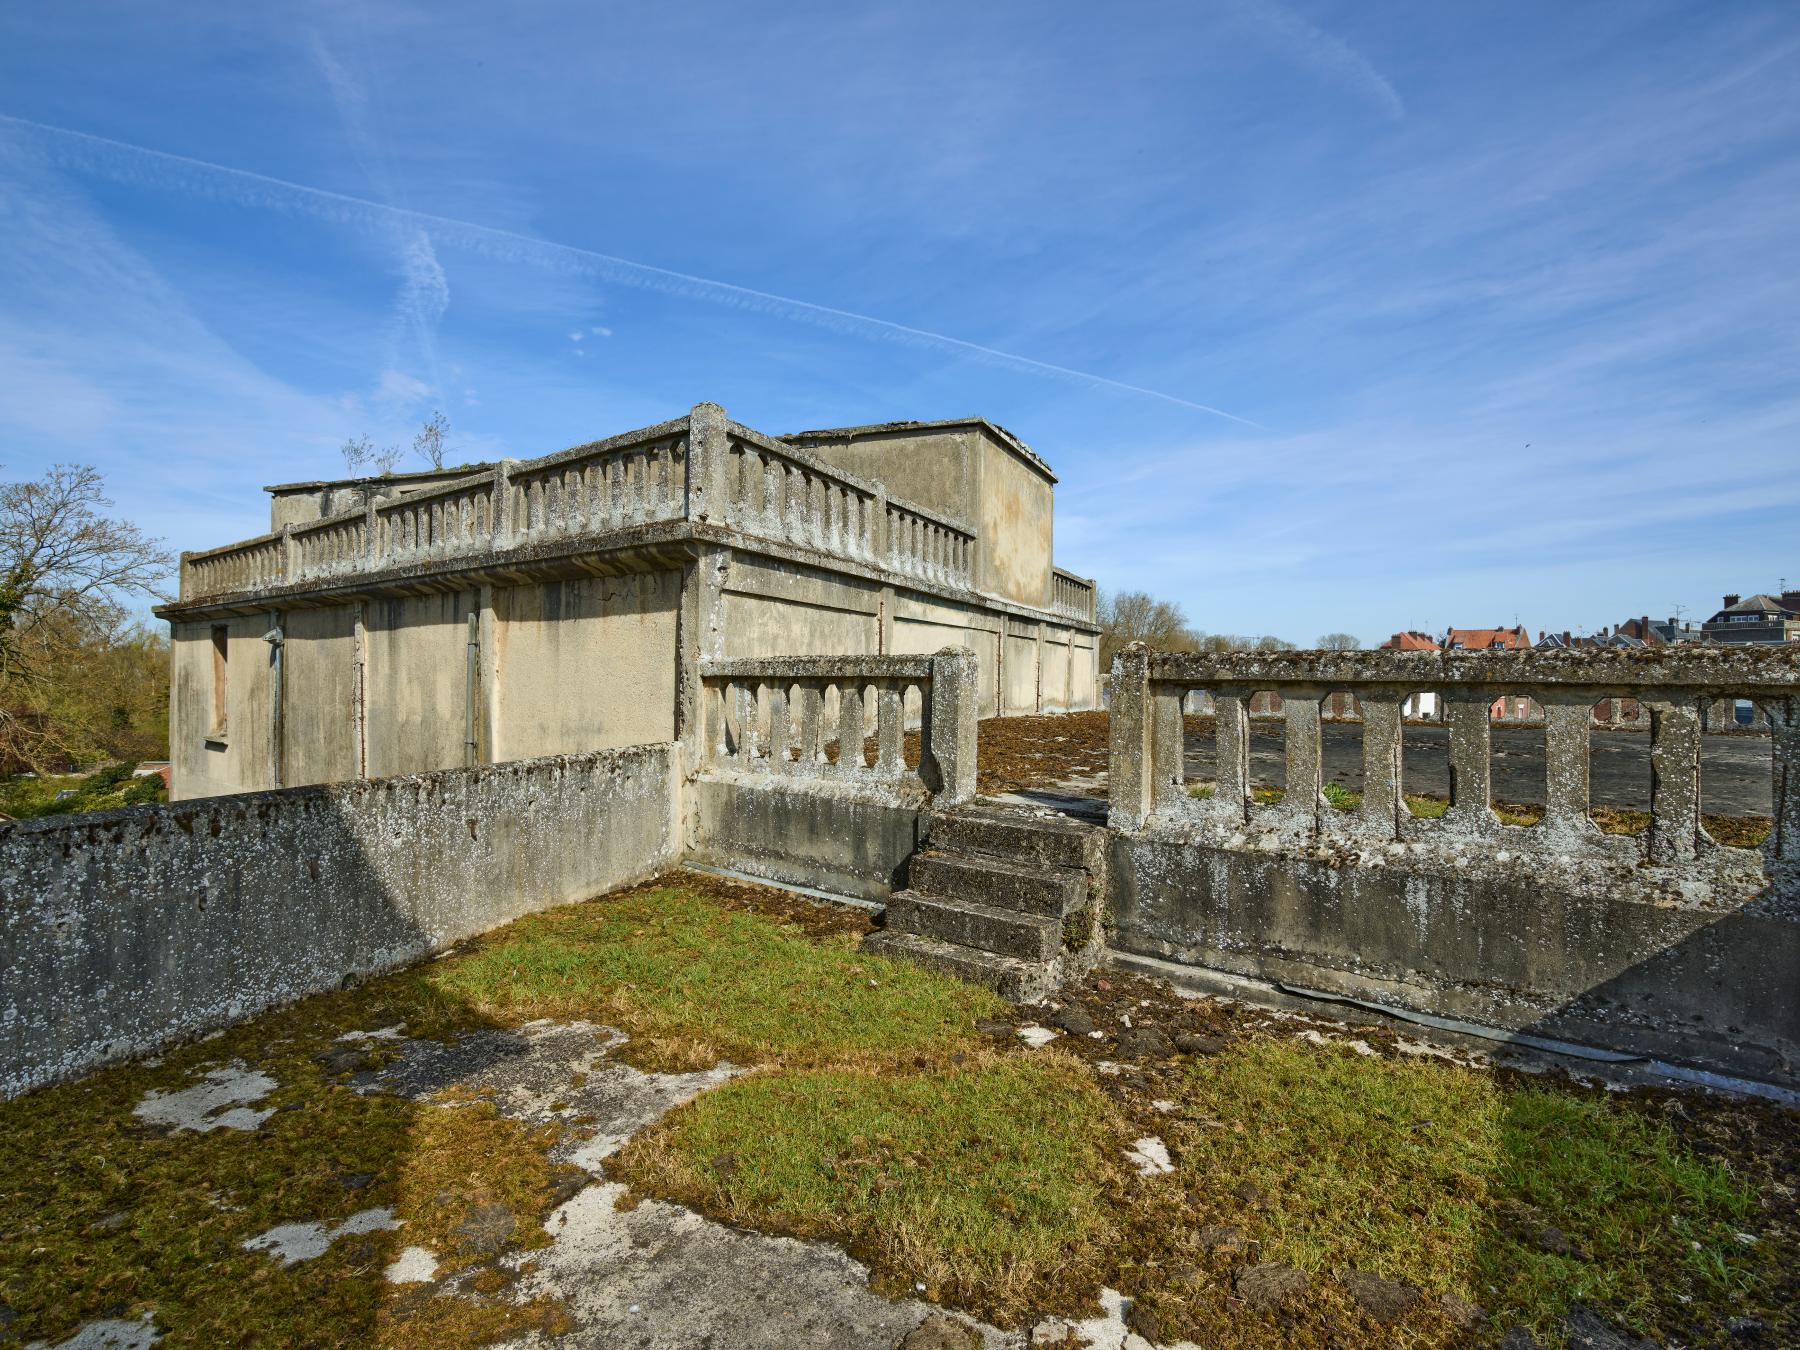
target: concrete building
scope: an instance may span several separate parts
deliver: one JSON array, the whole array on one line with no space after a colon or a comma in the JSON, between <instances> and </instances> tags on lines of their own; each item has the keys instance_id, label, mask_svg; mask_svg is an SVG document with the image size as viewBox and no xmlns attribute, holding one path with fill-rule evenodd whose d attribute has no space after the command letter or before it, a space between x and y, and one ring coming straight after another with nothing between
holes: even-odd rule
<instances>
[{"instance_id":1,"label":"concrete building","mask_svg":"<svg viewBox=\"0 0 1800 1350\"><path fill-rule=\"evenodd\" d=\"M1054 473L1022 440L982 419L858 427L773 437L729 421L717 405L700 404L688 416L537 459L373 479L319 481L271 487L271 534L182 557L180 600L157 609L172 630L171 746L173 797L189 798L694 739L701 715L702 660L783 656L915 655L960 645L976 653L980 715L1085 709L1098 705L1093 583L1053 566ZM907 712L916 721L924 710L911 690Z\"/></svg>"}]
</instances>

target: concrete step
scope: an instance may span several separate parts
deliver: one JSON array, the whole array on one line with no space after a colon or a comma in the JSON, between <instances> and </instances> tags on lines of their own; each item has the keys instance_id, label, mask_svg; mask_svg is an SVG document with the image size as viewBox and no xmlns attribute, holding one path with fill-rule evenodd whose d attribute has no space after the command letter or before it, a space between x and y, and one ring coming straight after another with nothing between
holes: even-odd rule
<instances>
[{"instance_id":1,"label":"concrete step","mask_svg":"<svg viewBox=\"0 0 1800 1350\"><path fill-rule=\"evenodd\" d=\"M995 808L967 807L933 816L928 826L928 847L947 852L984 855L1028 866L1079 869L1098 875L1102 868L1106 831L1061 817L1040 817Z\"/></svg>"},{"instance_id":2,"label":"concrete step","mask_svg":"<svg viewBox=\"0 0 1800 1350\"><path fill-rule=\"evenodd\" d=\"M1034 961L1052 960L1061 952L1062 921L1015 910L903 891L891 895L886 911L886 928L936 939L1005 956Z\"/></svg>"},{"instance_id":3,"label":"concrete step","mask_svg":"<svg viewBox=\"0 0 1800 1350\"><path fill-rule=\"evenodd\" d=\"M1060 984L1055 963L1028 962L911 933L882 929L865 936L861 945L868 952L911 961L989 988L1012 1003L1032 1003L1049 996Z\"/></svg>"},{"instance_id":4,"label":"concrete step","mask_svg":"<svg viewBox=\"0 0 1800 1350\"><path fill-rule=\"evenodd\" d=\"M997 859L933 850L914 855L909 864L909 888L916 893L1061 919L1088 902L1088 874L1073 869L1007 862Z\"/></svg>"}]
</instances>

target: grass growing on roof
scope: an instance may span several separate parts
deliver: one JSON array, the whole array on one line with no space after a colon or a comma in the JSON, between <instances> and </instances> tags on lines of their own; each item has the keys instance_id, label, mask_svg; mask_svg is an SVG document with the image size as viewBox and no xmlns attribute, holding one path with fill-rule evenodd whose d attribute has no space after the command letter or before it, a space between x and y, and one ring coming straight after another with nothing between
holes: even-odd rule
<instances>
[{"instance_id":1,"label":"grass growing on roof","mask_svg":"<svg viewBox=\"0 0 1800 1350\"><path fill-rule=\"evenodd\" d=\"M431 969L425 978L439 994L506 1019L581 1016L618 1025L634 1037L632 1057L660 1068L701 1068L726 1059L739 1063L819 1063L863 1056L944 1055L973 1046L973 1021L1004 1008L996 995L915 965L858 952L848 937L821 941L757 915L720 907L679 886L633 892L598 904L564 907L520 920L463 958Z\"/></svg>"},{"instance_id":2,"label":"grass growing on roof","mask_svg":"<svg viewBox=\"0 0 1800 1350\"><path fill-rule=\"evenodd\" d=\"M757 1229L840 1240L874 1268L892 1293L923 1283L927 1293L1004 1321L1055 1299L1057 1282L1077 1267L1093 1275L1093 1260L1113 1234L1102 1187L1116 1150L1112 1111L1085 1071L1060 1053L986 1053L959 1065L899 1076L835 1067L753 1074L701 1096L628 1145L608 1166L636 1185ZM1064 1298L1079 1302L1079 1282Z\"/></svg>"},{"instance_id":3,"label":"grass growing on roof","mask_svg":"<svg viewBox=\"0 0 1800 1350\"><path fill-rule=\"evenodd\" d=\"M1727 1165L1688 1153L1661 1122L1601 1097L1524 1084L1428 1059L1389 1059L1286 1040L1249 1040L1189 1071L1168 1135L1182 1176L1199 1185L1160 1225L1178 1231L1164 1245L1179 1248L1198 1224L1241 1224L1259 1258L1309 1270L1319 1291L1300 1325L1269 1326L1270 1343L1323 1344L1326 1317L1356 1318L1333 1274L1351 1268L1408 1283L1427 1295L1405 1323L1424 1344L1454 1343L1458 1338L1434 1305L1449 1293L1485 1306L1497 1331L1521 1323L1548 1337L1573 1303L1592 1304L1641 1331L1677 1324L1696 1310L1738 1307L1755 1285L1755 1256L1734 1238L1756 1213L1753 1188ZM1152 1297L1169 1321L1202 1341L1223 1335L1234 1313L1216 1297L1225 1275L1210 1289L1162 1288ZM1565 1235L1573 1250L1549 1251L1542 1237L1548 1228Z\"/></svg>"}]
</instances>

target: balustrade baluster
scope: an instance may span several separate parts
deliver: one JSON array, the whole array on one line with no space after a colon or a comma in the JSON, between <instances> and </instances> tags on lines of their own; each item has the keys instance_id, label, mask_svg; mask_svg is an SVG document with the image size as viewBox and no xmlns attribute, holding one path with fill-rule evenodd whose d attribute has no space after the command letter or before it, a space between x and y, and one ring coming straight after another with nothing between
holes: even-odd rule
<instances>
[{"instance_id":1,"label":"balustrade baluster","mask_svg":"<svg viewBox=\"0 0 1800 1350\"><path fill-rule=\"evenodd\" d=\"M852 775L865 768L863 744L866 720L866 703L863 686L859 680L839 681L839 752L838 767L841 773Z\"/></svg>"},{"instance_id":2,"label":"balustrade baluster","mask_svg":"<svg viewBox=\"0 0 1800 1350\"><path fill-rule=\"evenodd\" d=\"M1154 775L1152 787L1152 807L1159 810L1178 803L1183 799L1185 778L1183 705L1186 689L1179 684L1151 683L1149 714L1152 720L1152 744L1151 763Z\"/></svg>"},{"instance_id":3,"label":"balustrade baluster","mask_svg":"<svg viewBox=\"0 0 1800 1350\"><path fill-rule=\"evenodd\" d=\"M1444 695L1449 742L1449 805L1444 818L1478 830L1488 830L1495 822L1491 809L1491 739L1490 710L1493 693L1485 687L1449 689Z\"/></svg>"},{"instance_id":4,"label":"balustrade baluster","mask_svg":"<svg viewBox=\"0 0 1800 1350\"><path fill-rule=\"evenodd\" d=\"M1247 692L1230 689L1215 691L1215 785L1214 801L1220 814L1237 823L1247 823L1250 803L1249 738L1250 723Z\"/></svg>"},{"instance_id":5,"label":"balustrade baluster","mask_svg":"<svg viewBox=\"0 0 1800 1350\"><path fill-rule=\"evenodd\" d=\"M1318 832L1322 785L1322 761L1321 690L1290 687L1281 691L1285 730L1285 790L1279 811L1311 834Z\"/></svg>"},{"instance_id":6,"label":"balustrade baluster","mask_svg":"<svg viewBox=\"0 0 1800 1350\"><path fill-rule=\"evenodd\" d=\"M769 727L767 755L770 769L775 772L788 772L790 768L789 690L785 682L777 681L768 686Z\"/></svg>"},{"instance_id":7,"label":"balustrade baluster","mask_svg":"<svg viewBox=\"0 0 1800 1350\"><path fill-rule=\"evenodd\" d=\"M1535 695L1545 712L1545 816L1541 826L1547 831L1563 834L1595 835L1596 829L1590 818L1590 726L1595 700L1591 693L1570 694L1546 689Z\"/></svg>"},{"instance_id":8,"label":"balustrade baluster","mask_svg":"<svg viewBox=\"0 0 1800 1350\"><path fill-rule=\"evenodd\" d=\"M883 680L877 687L877 772L881 777L898 778L905 772L903 753L903 712L902 689L896 680Z\"/></svg>"},{"instance_id":9,"label":"balustrade baluster","mask_svg":"<svg viewBox=\"0 0 1800 1350\"><path fill-rule=\"evenodd\" d=\"M1403 703L1399 695L1364 691L1359 696L1362 713L1363 800L1356 818L1358 831L1373 839L1391 842L1399 837L1400 817L1403 807L1401 788L1403 741Z\"/></svg>"},{"instance_id":10,"label":"balustrade baluster","mask_svg":"<svg viewBox=\"0 0 1800 1350\"><path fill-rule=\"evenodd\" d=\"M1650 713L1651 814L1647 854L1654 863L1684 862L1697 856L1700 833L1700 719L1697 701L1690 699L1679 702L1656 699L1643 700Z\"/></svg>"},{"instance_id":11,"label":"balustrade baluster","mask_svg":"<svg viewBox=\"0 0 1800 1350\"><path fill-rule=\"evenodd\" d=\"M823 759L824 686L816 681L808 680L800 683L798 690L798 767L807 774L816 774Z\"/></svg>"}]
</instances>

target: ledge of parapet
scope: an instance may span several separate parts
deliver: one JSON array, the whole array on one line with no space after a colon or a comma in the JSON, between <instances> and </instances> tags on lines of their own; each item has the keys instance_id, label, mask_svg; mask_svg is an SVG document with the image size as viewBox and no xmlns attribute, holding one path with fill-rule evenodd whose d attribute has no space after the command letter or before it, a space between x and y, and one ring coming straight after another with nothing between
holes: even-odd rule
<instances>
[{"instance_id":1,"label":"ledge of parapet","mask_svg":"<svg viewBox=\"0 0 1800 1350\"><path fill-rule=\"evenodd\" d=\"M932 657L928 655L870 655L706 658L699 663L702 678L744 678L774 676L795 679L829 679L862 677L923 679L929 677Z\"/></svg>"},{"instance_id":2,"label":"ledge of parapet","mask_svg":"<svg viewBox=\"0 0 1800 1350\"><path fill-rule=\"evenodd\" d=\"M921 781L910 777L897 780L825 777L795 773L740 771L724 767L702 769L695 781L740 789L795 794L851 803L925 811L933 796Z\"/></svg>"},{"instance_id":3,"label":"ledge of parapet","mask_svg":"<svg viewBox=\"0 0 1800 1350\"><path fill-rule=\"evenodd\" d=\"M428 482L441 479L447 481L461 477L473 477L493 470L497 462L477 462L437 469L408 471L335 479L307 480L263 486L263 492L274 494L331 489L371 489L417 482Z\"/></svg>"},{"instance_id":4,"label":"ledge of parapet","mask_svg":"<svg viewBox=\"0 0 1800 1350\"><path fill-rule=\"evenodd\" d=\"M745 554L765 556L1031 621L1046 622L1092 635L1100 631L1092 620L1071 617L1049 608L1036 608L969 589L927 580L799 545L704 521L676 519L584 535L566 535L490 553L423 559L370 572L347 572L274 587L212 595L155 606L152 612L161 619L176 621L222 613L250 613L285 607L332 605L378 593L418 594L454 589L487 579L528 580L535 576L609 575L616 569L585 566L581 559L643 552L644 566L618 568L624 571L656 570L691 560L698 545L724 546Z\"/></svg>"},{"instance_id":5,"label":"ledge of parapet","mask_svg":"<svg viewBox=\"0 0 1800 1350\"><path fill-rule=\"evenodd\" d=\"M149 837L174 827L191 834L198 822L220 812L263 815L286 807L408 792L436 793L455 785L545 773L607 769L628 771L664 758L673 771L676 742L665 742L434 770L422 773L275 788L113 808L106 810L0 822L0 847L14 840L81 832L122 842L130 831L137 837Z\"/></svg>"},{"instance_id":6,"label":"ledge of parapet","mask_svg":"<svg viewBox=\"0 0 1800 1350\"><path fill-rule=\"evenodd\" d=\"M845 427L813 429L780 435L777 439L796 444L818 441L853 440L858 437L877 436L919 431L952 430L962 428L981 428L1053 483L1058 481L1057 476L1045 460L1015 433L983 417L969 417L931 421L905 420Z\"/></svg>"},{"instance_id":7,"label":"ledge of parapet","mask_svg":"<svg viewBox=\"0 0 1800 1350\"><path fill-rule=\"evenodd\" d=\"M1614 900L1711 916L1749 911L1768 918L1800 920L1800 870L1774 861L1762 850L1710 844L1694 859L1676 863L1645 862L1635 838L1601 835L1597 838L1519 839L1508 834L1542 829L1495 824L1491 829L1441 827L1424 839L1384 840L1317 835L1307 838L1280 822L1242 824L1162 812L1135 831L1113 830L1124 846L1173 847L1214 852L1251 862L1299 864L1331 872L1376 874L1478 885L1499 875L1544 893L1593 900Z\"/></svg>"},{"instance_id":8,"label":"ledge of parapet","mask_svg":"<svg viewBox=\"0 0 1800 1350\"><path fill-rule=\"evenodd\" d=\"M1328 684L1335 682L1392 684L1410 689L1436 683L1467 683L1493 687L1496 696L1510 685L1624 686L1754 684L1770 682L1784 695L1800 691L1800 643L1738 646L1691 644L1633 649L1534 649L1522 651L1390 651L1332 652L1313 650L1222 654L1149 652L1151 678L1239 684L1262 679Z\"/></svg>"}]
</instances>

